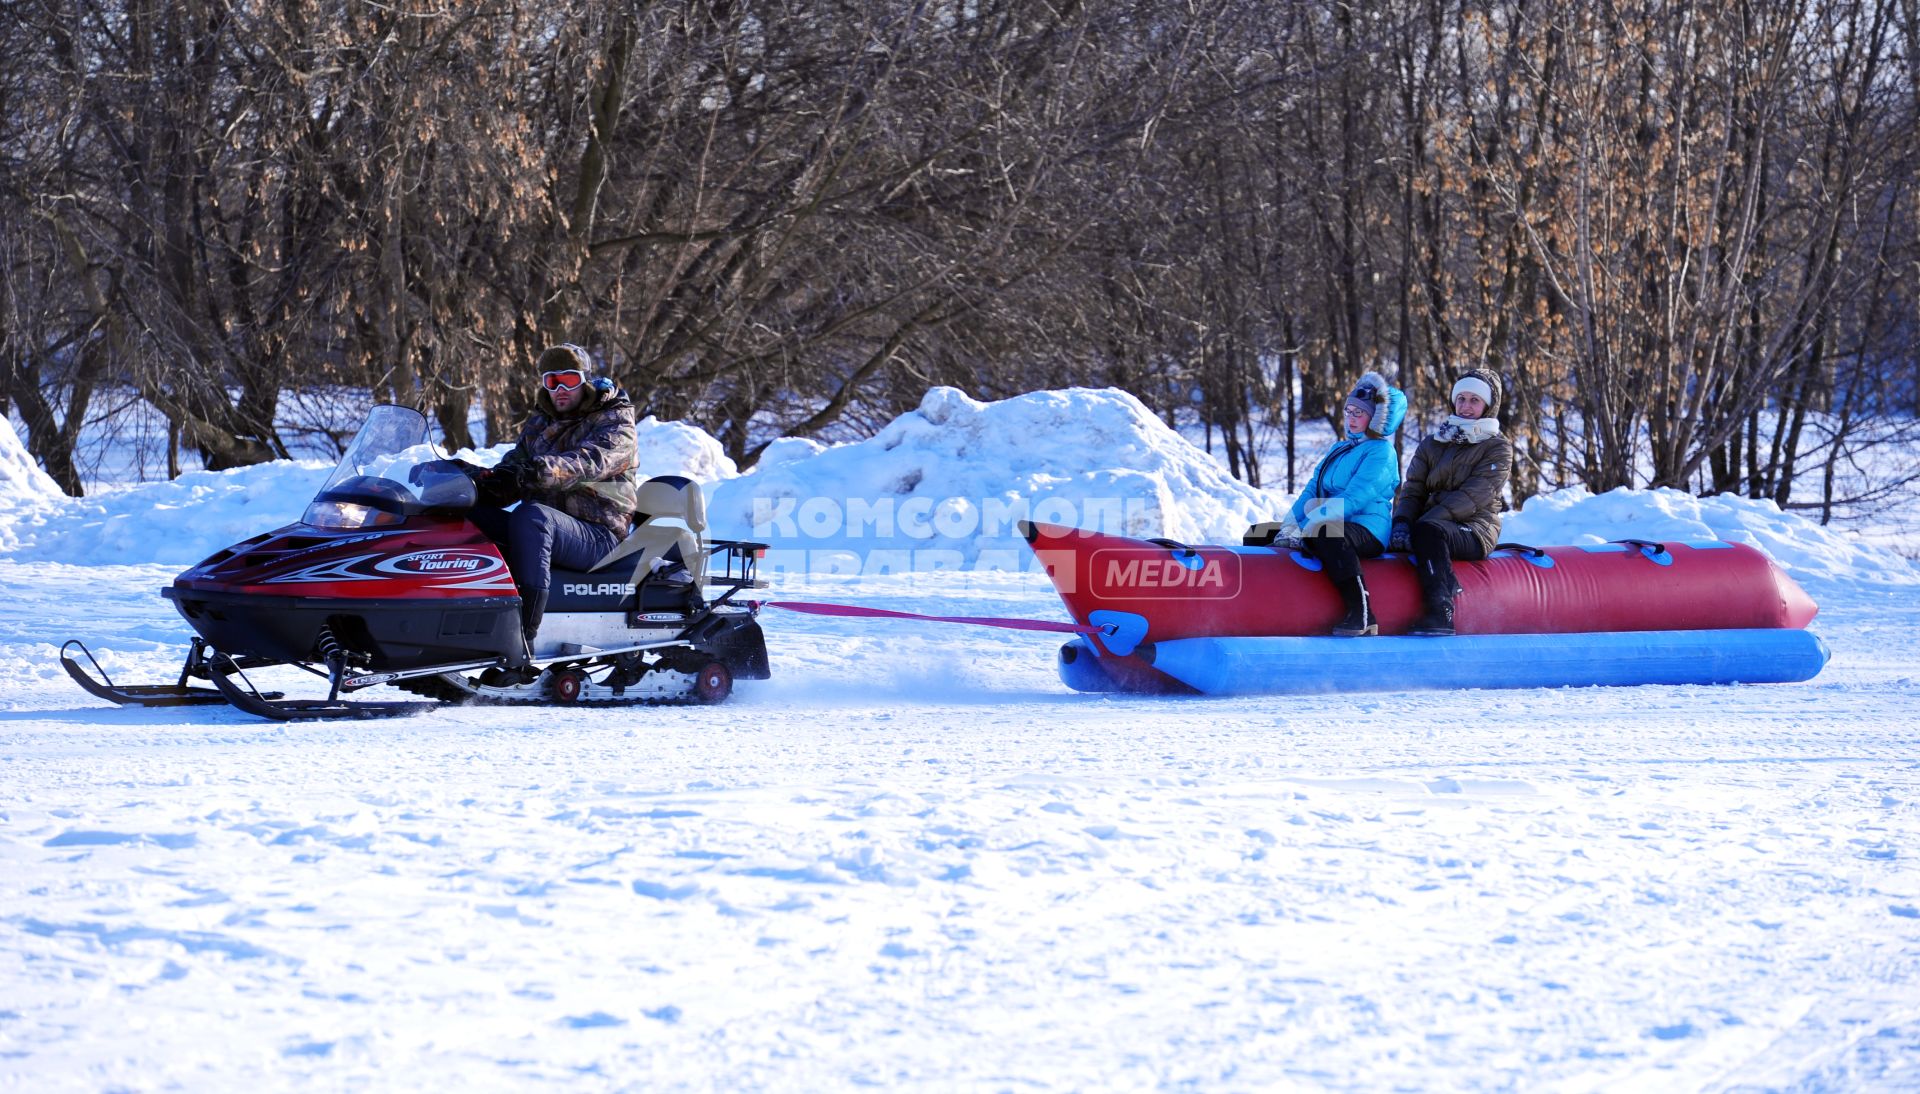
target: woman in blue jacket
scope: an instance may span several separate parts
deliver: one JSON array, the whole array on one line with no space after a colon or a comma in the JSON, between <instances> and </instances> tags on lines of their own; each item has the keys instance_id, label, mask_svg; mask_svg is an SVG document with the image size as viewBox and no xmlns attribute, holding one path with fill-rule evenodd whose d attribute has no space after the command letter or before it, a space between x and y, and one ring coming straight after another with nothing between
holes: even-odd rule
<instances>
[{"instance_id":1,"label":"woman in blue jacket","mask_svg":"<svg viewBox=\"0 0 1920 1094\"><path fill-rule=\"evenodd\" d=\"M1332 632L1338 636L1353 637L1378 634L1359 561L1381 555L1390 533L1392 503L1400 481L1399 458L1391 439L1406 414L1406 396L1376 372L1367 372L1356 385L1344 405L1345 436L1321 460L1301 495L1290 509L1281 531L1300 540L1299 548L1317 558L1345 604L1346 613Z\"/></svg>"}]
</instances>

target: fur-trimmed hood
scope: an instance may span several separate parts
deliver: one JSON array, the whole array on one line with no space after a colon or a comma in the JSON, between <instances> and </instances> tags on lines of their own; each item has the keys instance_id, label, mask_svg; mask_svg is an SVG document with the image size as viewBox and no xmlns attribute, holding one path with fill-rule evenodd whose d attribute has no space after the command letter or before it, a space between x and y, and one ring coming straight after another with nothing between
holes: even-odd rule
<instances>
[{"instance_id":1,"label":"fur-trimmed hood","mask_svg":"<svg viewBox=\"0 0 1920 1094\"><path fill-rule=\"evenodd\" d=\"M1399 429L1406 416L1408 403L1404 392L1393 386L1377 371L1369 371L1358 380L1346 400L1368 402L1374 406L1374 416L1368 422L1367 436L1390 437ZM1373 398L1363 398L1363 393L1371 393Z\"/></svg>"}]
</instances>

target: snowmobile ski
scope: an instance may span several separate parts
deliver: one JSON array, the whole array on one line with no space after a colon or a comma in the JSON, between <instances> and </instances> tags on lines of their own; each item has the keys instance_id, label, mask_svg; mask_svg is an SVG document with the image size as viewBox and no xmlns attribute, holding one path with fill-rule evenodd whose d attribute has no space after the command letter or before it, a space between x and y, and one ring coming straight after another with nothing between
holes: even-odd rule
<instances>
[{"instance_id":1,"label":"snowmobile ski","mask_svg":"<svg viewBox=\"0 0 1920 1094\"><path fill-rule=\"evenodd\" d=\"M189 685L186 681L192 676L207 676L204 639L196 637L176 683L169 685L117 685L80 640L69 640L61 648L61 662L70 677L85 690L96 697L120 705L154 707L223 704L229 700L217 689ZM81 666L72 653L73 649L86 658L92 672ZM277 700L282 693L270 692L263 697Z\"/></svg>"},{"instance_id":2,"label":"snowmobile ski","mask_svg":"<svg viewBox=\"0 0 1920 1094\"><path fill-rule=\"evenodd\" d=\"M280 698L279 692L262 692L254 687L233 659L217 654L208 661L209 674L222 700L243 712L274 721L394 717L417 713L441 705L432 701L348 701L335 698L310 700Z\"/></svg>"}]
</instances>

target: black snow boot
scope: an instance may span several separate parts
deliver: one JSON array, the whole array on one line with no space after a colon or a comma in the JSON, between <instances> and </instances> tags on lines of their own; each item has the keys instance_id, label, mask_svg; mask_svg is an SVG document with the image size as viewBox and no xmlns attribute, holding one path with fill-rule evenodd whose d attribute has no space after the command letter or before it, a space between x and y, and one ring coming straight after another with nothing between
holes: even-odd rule
<instances>
[{"instance_id":1,"label":"black snow boot","mask_svg":"<svg viewBox=\"0 0 1920 1094\"><path fill-rule=\"evenodd\" d=\"M534 682L542 673L541 669L531 664L531 637L523 639L518 655L505 657L502 664L486 669L477 680L480 686L491 688L518 688Z\"/></svg>"},{"instance_id":2,"label":"black snow boot","mask_svg":"<svg viewBox=\"0 0 1920 1094\"><path fill-rule=\"evenodd\" d=\"M529 665L509 667L505 666L497 666L486 669L478 679L478 684L483 687L492 688L519 688L538 680L542 670Z\"/></svg>"},{"instance_id":3,"label":"black snow boot","mask_svg":"<svg viewBox=\"0 0 1920 1094\"><path fill-rule=\"evenodd\" d=\"M1451 636L1455 634L1454 615L1454 603L1451 597L1428 599L1424 614L1412 624L1407 633L1413 636Z\"/></svg>"},{"instance_id":4,"label":"black snow boot","mask_svg":"<svg viewBox=\"0 0 1920 1094\"><path fill-rule=\"evenodd\" d=\"M1350 580L1340 583L1336 586L1346 608L1345 616L1333 627L1332 634L1338 637L1356 637L1378 635L1378 626L1370 608L1370 597L1363 580L1357 576Z\"/></svg>"}]
</instances>

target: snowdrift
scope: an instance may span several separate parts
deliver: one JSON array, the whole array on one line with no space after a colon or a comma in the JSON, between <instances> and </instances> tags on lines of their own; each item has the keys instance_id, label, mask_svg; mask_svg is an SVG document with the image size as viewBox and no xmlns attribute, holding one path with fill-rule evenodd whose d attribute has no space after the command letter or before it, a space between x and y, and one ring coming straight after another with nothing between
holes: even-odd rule
<instances>
[{"instance_id":1,"label":"snowdrift","mask_svg":"<svg viewBox=\"0 0 1920 1094\"><path fill-rule=\"evenodd\" d=\"M47 501L64 499L65 495L31 455L7 418L0 416L0 505L34 500Z\"/></svg>"},{"instance_id":2,"label":"snowdrift","mask_svg":"<svg viewBox=\"0 0 1920 1094\"><path fill-rule=\"evenodd\" d=\"M160 563L189 565L233 542L297 519L332 470L330 461L279 461L221 472L191 471L170 482L146 483L43 506L22 515L18 544L11 552L14 561L101 565Z\"/></svg>"},{"instance_id":3,"label":"snowdrift","mask_svg":"<svg viewBox=\"0 0 1920 1094\"><path fill-rule=\"evenodd\" d=\"M1029 516L1129 535L1199 541L1238 537L1247 525L1279 511L1272 496L1231 478L1213 458L1171 430L1133 395L1117 390L1072 389L1031 393L996 402L981 402L952 387L929 390L918 409L898 418L869 440L813 451L789 446L748 475L723 483L709 496L709 518L717 536L765 540L786 548L868 551L879 548L945 552L973 563L983 550L1023 550L1016 522Z\"/></svg>"},{"instance_id":4,"label":"snowdrift","mask_svg":"<svg viewBox=\"0 0 1920 1094\"><path fill-rule=\"evenodd\" d=\"M67 498L26 452L9 425L0 436L0 552L19 562L49 561L80 565L173 564L188 567L227 545L294 521L334 468L331 460L276 461L222 472L193 471L170 482L151 482L112 488L85 498ZM645 475L681 474L709 484L739 474L717 440L695 426L648 417L636 425L640 470ZM492 466L510 447L505 444L479 450L463 450L455 455L482 465Z\"/></svg>"},{"instance_id":5,"label":"snowdrift","mask_svg":"<svg viewBox=\"0 0 1920 1094\"><path fill-rule=\"evenodd\" d=\"M713 535L764 540L797 549L929 551L907 565L974 564L989 549L1025 557L1016 522L1025 517L1140 538L1166 537L1190 543L1236 543L1246 526L1284 512L1285 493L1255 489L1230 477L1214 458L1172 430L1129 393L1071 388L982 403L953 388L934 388L919 406L866 441L832 447L796 437L775 441L752 470L742 475L715 438L693 425L647 418L636 429L643 475L682 474L706 485ZM282 461L224 472L193 471L176 480L111 488L84 499L67 498L31 457L10 424L0 421L0 555L19 562L191 565L227 544L292 521L331 471L329 460ZM1676 490L1616 490L1598 496L1573 487L1537 497L1506 517L1503 539L1539 545L1583 545L1627 537L1684 542L1715 539L1757 547L1798 578L1920 583L1920 569L1897 555L1764 501L1728 496L1697 498ZM459 455L491 465L505 445Z\"/></svg>"},{"instance_id":6,"label":"snowdrift","mask_svg":"<svg viewBox=\"0 0 1920 1094\"><path fill-rule=\"evenodd\" d=\"M56 506L68 500L58 486L30 454L7 418L0 414L0 552L10 552L18 547L22 528L31 526L35 510Z\"/></svg>"},{"instance_id":7,"label":"snowdrift","mask_svg":"<svg viewBox=\"0 0 1920 1094\"><path fill-rule=\"evenodd\" d=\"M677 421L662 421L649 415L637 424L638 470L642 476L680 475L708 485L739 476L739 471L718 440L697 426ZM490 463L506 450L502 445L484 462Z\"/></svg>"},{"instance_id":8,"label":"snowdrift","mask_svg":"<svg viewBox=\"0 0 1920 1094\"><path fill-rule=\"evenodd\" d=\"M1680 542L1716 540L1756 547L1797 578L1920 583L1920 569L1898 555L1864 545L1858 539L1793 512L1783 511L1775 502L1730 495L1698 497L1670 488L1643 490L1620 488L1598 495L1577 486L1534 497L1518 512L1505 515L1501 539L1533 545L1565 544L1579 546L1629 538Z\"/></svg>"}]
</instances>

